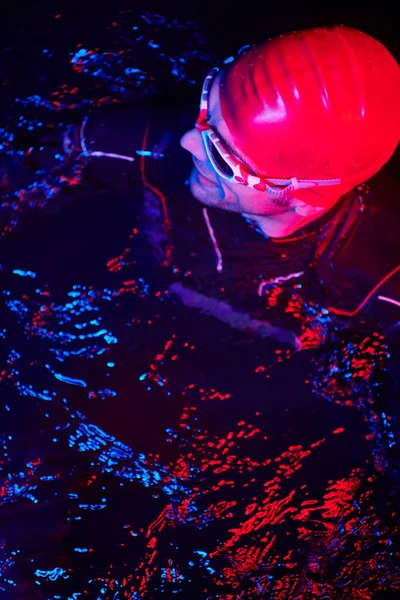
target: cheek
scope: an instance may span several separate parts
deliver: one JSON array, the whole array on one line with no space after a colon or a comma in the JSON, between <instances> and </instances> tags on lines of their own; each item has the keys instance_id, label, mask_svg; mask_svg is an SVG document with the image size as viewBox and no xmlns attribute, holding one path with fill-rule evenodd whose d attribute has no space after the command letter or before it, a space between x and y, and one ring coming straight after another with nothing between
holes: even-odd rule
<instances>
[{"instance_id":1,"label":"cheek","mask_svg":"<svg viewBox=\"0 0 400 600\"><path fill-rule=\"evenodd\" d=\"M287 208L274 203L274 200L264 192L260 192L247 187L238 185L241 189L238 194L243 212L245 212L256 215L277 215L286 212Z\"/></svg>"}]
</instances>

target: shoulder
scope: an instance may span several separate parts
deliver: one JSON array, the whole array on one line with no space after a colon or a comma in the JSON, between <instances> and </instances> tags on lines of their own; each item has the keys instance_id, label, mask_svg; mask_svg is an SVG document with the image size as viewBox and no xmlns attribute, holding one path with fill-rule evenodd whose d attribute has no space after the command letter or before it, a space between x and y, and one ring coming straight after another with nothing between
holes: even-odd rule
<instances>
[{"instance_id":1,"label":"shoulder","mask_svg":"<svg viewBox=\"0 0 400 600\"><path fill-rule=\"evenodd\" d=\"M385 327L400 319L400 182L392 176L389 170L384 168L373 178L367 182L364 193L365 210L359 215L359 220L348 239L330 263L329 274L334 292L331 298L337 308L351 312L357 310L363 303L363 311L374 317Z\"/></svg>"}]
</instances>

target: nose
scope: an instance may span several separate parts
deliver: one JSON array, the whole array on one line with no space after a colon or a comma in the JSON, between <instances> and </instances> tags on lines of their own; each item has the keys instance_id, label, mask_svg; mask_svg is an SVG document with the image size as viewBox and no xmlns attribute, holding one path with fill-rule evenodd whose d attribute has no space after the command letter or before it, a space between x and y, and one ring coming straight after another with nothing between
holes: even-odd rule
<instances>
[{"instance_id":1,"label":"nose","mask_svg":"<svg viewBox=\"0 0 400 600\"><path fill-rule=\"evenodd\" d=\"M181 137L180 144L183 148L190 152L193 155L200 161L205 162L208 160L204 147L201 135L201 133L195 128L189 130Z\"/></svg>"}]
</instances>

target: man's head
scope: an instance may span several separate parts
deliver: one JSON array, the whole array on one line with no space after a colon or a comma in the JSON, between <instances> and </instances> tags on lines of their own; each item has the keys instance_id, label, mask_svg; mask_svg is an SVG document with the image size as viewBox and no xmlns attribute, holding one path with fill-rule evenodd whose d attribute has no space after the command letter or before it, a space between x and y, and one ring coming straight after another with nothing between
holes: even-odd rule
<instances>
[{"instance_id":1,"label":"man's head","mask_svg":"<svg viewBox=\"0 0 400 600\"><path fill-rule=\"evenodd\" d=\"M203 95L200 115L196 127L182 136L181 145L192 153L195 166L190 178L192 194L200 201L206 204L245 214L258 220L269 235L281 238L327 211L345 192L374 175L390 157L397 145L400 131L398 100L400 89L400 69L393 57L381 44L363 32L341 26L289 33L248 49L213 75L207 98ZM223 177L223 157L233 156L242 166L234 175L228 166ZM218 170L218 153L222 161Z\"/></svg>"}]
</instances>

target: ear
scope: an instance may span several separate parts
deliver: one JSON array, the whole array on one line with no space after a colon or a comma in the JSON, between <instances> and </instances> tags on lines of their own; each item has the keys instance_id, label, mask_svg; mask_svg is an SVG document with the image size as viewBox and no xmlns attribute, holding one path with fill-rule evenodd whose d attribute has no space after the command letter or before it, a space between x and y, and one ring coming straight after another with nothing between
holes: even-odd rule
<instances>
[{"instance_id":1,"label":"ear","mask_svg":"<svg viewBox=\"0 0 400 600\"><path fill-rule=\"evenodd\" d=\"M302 200L297 199L293 202L292 207L299 216L308 217L316 216L324 210L324 208L319 206L315 206L302 201Z\"/></svg>"}]
</instances>

